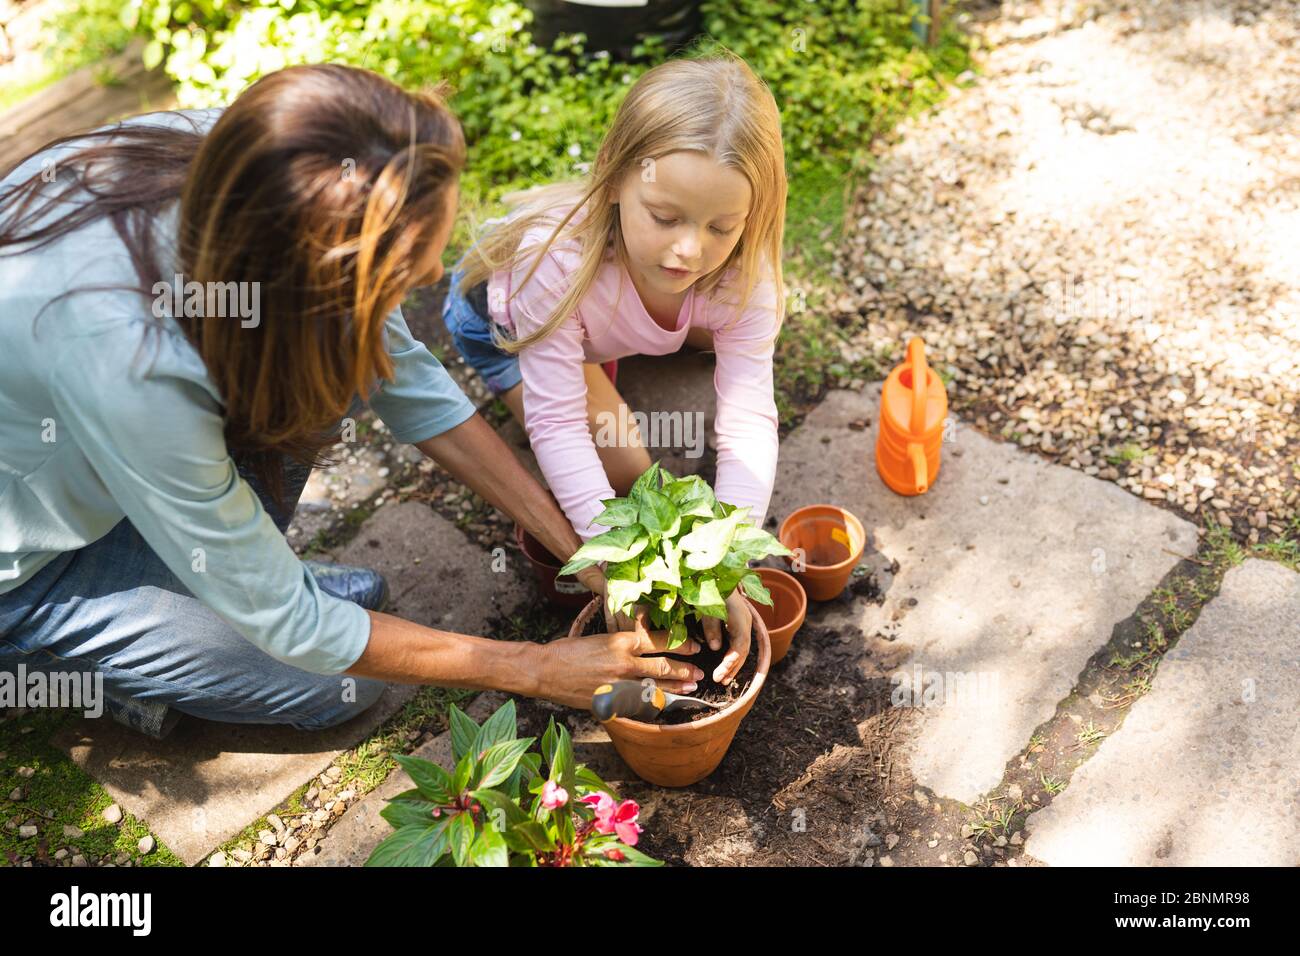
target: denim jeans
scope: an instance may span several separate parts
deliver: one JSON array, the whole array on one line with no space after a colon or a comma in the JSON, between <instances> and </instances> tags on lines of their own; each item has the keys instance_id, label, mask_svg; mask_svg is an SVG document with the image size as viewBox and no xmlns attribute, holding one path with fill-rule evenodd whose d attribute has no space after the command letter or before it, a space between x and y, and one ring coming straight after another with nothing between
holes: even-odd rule
<instances>
[{"instance_id":1,"label":"denim jeans","mask_svg":"<svg viewBox=\"0 0 1300 956\"><path fill-rule=\"evenodd\" d=\"M522 376L518 357L498 348L492 339L490 328L493 321L488 315L485 289L482 284L471 290L468 296L460 294L459 288L462 272L458 264L452 271L449 289L443 304L442 318L457 351L480 376L494 396L500 396L521 382ZM616 383L618 360L612 360L601 365L611 381Z\"/></svg>"},{"instance_id":2,"label":"denim jeans","mask_svg":"<svg viewBox=\"0 0 1300 956\"><path fill-rule=\"evenodd\" d=\"M522 379L518 357L498 348L492 340L490 329L493 321L486 315L486 301L476 302L460 293L459 288L462 272L456 267L452 273L448 292L444 301L442 316L456 349L469 365L476 370L494 396L499 396L520 383ZM471 291L482 296L482 290L477 288Z\"/></svg>"},{"instance_id":3,"label":"denim jeans","mask_svg":"<svg viewBox=\"0 0 1300 956\"><path fill-rule=\"evenodd\" d=\"M345 721L374 705L386 683L368 678L312 674L274 659L255 646L189 592L146 543L126 517L105 536L81 549L60 554L16 590L0 596L0 669L14 674L22 662L28 671L102 672L104 696L123 701L160 701L179 712L218 722L289 725L302 730L322 729ZM258 481L237 462L237 466L283 534L287 529L311 469L285 459L285 512L279 513ZM343 681L355 681L346 695Z\"/></svg>"}]
</instances>

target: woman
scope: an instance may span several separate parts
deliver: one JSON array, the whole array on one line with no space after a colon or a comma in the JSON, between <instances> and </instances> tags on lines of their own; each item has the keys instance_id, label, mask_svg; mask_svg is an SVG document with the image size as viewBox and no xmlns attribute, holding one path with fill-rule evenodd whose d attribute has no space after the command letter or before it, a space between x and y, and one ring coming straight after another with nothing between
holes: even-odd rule
<instances>
[{"instance_id":1,"label":"woman","mask_svg":"<svg viewBox=\"0 0 1300 956\"><path fill-rule=\"evenodd\" d=\"M365 396L398 440L413 443L561 556L580 544L565 518L406 326L398 305L415 286L437 282L456 210L465 143L457 122L436 93L409 93L369 71L334 65L291 67L257 81L224 110L150 114L89 135L61 139L19 165L0 185L0 574L0 668L101 671L106 695L147 733L162 734L165 708L214 720L323 728L350 718L377 700L385 681L499 689L585 707L595 686L612 679L657 677L670 689L701 674L692 664L644 655L663 650L666 634L627 630L535 646L444 632L379 612L383 582L360 568L312 574L282 537L306 476ZM594 568L584 583L603 594L604 577Z\"/></svg>"}]
</instances>

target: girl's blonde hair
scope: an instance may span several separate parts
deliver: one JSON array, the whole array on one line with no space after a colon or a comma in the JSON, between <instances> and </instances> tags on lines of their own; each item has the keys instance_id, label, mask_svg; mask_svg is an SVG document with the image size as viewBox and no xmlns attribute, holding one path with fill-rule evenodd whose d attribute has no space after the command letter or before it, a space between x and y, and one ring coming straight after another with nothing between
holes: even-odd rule
<instances>
[{"instance_id":1,"label":"girl's blonde hair","mask_svg":"<svg viewBox=\"0 0 1300 956\"><path fill-rule=\"evenodd\" d=\"M712 294L732 266L738 270L736 316L740 315L767 264L775 281L777 335L784 319L784 291L781 262L787 188L779 112L770 90L742 59L726 50L697 58L674 59L650 69L631 87L600 147L589 175L582 180L538 187L503 197L512 214L486 229L463 258L460 288L463 294L498 270L512 270L536 249L531 266L511 297L529 281L557 238L577 240L581 252L575 276L543 325L523 338L504 338L493 322L493 336L499 347L513 354L545 338L577 309L596 277L610 244L623 264L628 264L617 207L606 199L617 194L625 175L643 170L645 162L681 150L695 150L744 175L751 185L751 207L737 245L719 267L696 282L697 293ZM541 246L520 247L525 235L534 227L552 222L563 214ZM588 213L573 222L584 206Z\"/></svg>"}]
</instances>

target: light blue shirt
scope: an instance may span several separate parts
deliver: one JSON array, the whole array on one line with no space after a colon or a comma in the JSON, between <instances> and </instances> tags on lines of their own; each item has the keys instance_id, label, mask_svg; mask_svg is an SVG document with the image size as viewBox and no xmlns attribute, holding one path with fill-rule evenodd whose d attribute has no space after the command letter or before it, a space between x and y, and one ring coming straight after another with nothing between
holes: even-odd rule
<instances>
[{"instance_id":1,"label":"light blue shirt","mask_svg":"<svg viewBox=\"0 0 1300 956\"><path fill-rule=\"evenodd\" d=\"M237 470L225 443L218 391L204 364L169 313L156 320L149 299L127 290L77 292L46 308L33 332L36 312L65 290L90 286L139 284L126 249L108 219L100 219L38 250L0 257L0 601L60 553L81 548L104 536L125 516L185 587L251 642L274 658L315 674L341 674L361 656L369 640L370 620L364 608L321 591ZM368 399L397 441L415 444L460 424L475 412L474 406L424 345L413 338L399 308L386 320L385 335L395 372ZM193 122L208 130L221 111L213 109L158 113L130 120L154 125ZM75 148L72 143L30 159L0 182L2 193L53 159ZM173 264L177 203L158 221L162 263ZM143 338L147 325L160 322L164 331Z\"/></svg>"}]
</instances>

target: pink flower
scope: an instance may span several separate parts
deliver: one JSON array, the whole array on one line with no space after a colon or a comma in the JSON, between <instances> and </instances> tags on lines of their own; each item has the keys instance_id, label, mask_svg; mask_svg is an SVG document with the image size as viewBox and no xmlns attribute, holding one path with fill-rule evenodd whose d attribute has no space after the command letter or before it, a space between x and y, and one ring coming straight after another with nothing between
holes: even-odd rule
<instances>
[{"instance_id":1,"label":"pink flower","mask_svg":"<svg viewBox=\"0 0 1300 956\"><path fill-rule=\"evenodd\" d=\"M612 821L614 830L622 841L629 846L634 846L637 842L642 828L635 822L639 812L639 806L635 801L625 800L620 803L614 812Z\"/></svg>"},{"instance_id":2,"label":"pink flower","mask_svg":"<svg viewBox=\"0 0 1300 956\"><path fill-rule=\"evenodd\" d=\"M549 810L554 810L566 804L568 800L567 791L560 787L553 781L548 780L544 785L542 793L542 806Z\"/></svg>"},{"instance_id":3,"label":"pink flower","mask_svg":"<svg viewBox=\"0 0 1300 956\"><path fill-rule=\"evenodd\" d=\"M593 794L589 794L581 798L582 802L589 804L595 808L595 825L598 832L603 833L613 832L613 826L611 821L615 808L614 800L609 794L602 791Z\"/></svg>"},{"instance_id":4,"label":"pink flower","mask_svg":"<svg viewBox=\"0 0 1300 956\"><path fill-rule=\"evenodd\" d=\"M625 800L617 804L609 794L602 792L585 796L581 800L595 807L595 827L598 832L604 834L615 832L626 845L635 845L642 829L636 822L639 811L639 805L633 800Z\"/></svg>"}]
</instances>

